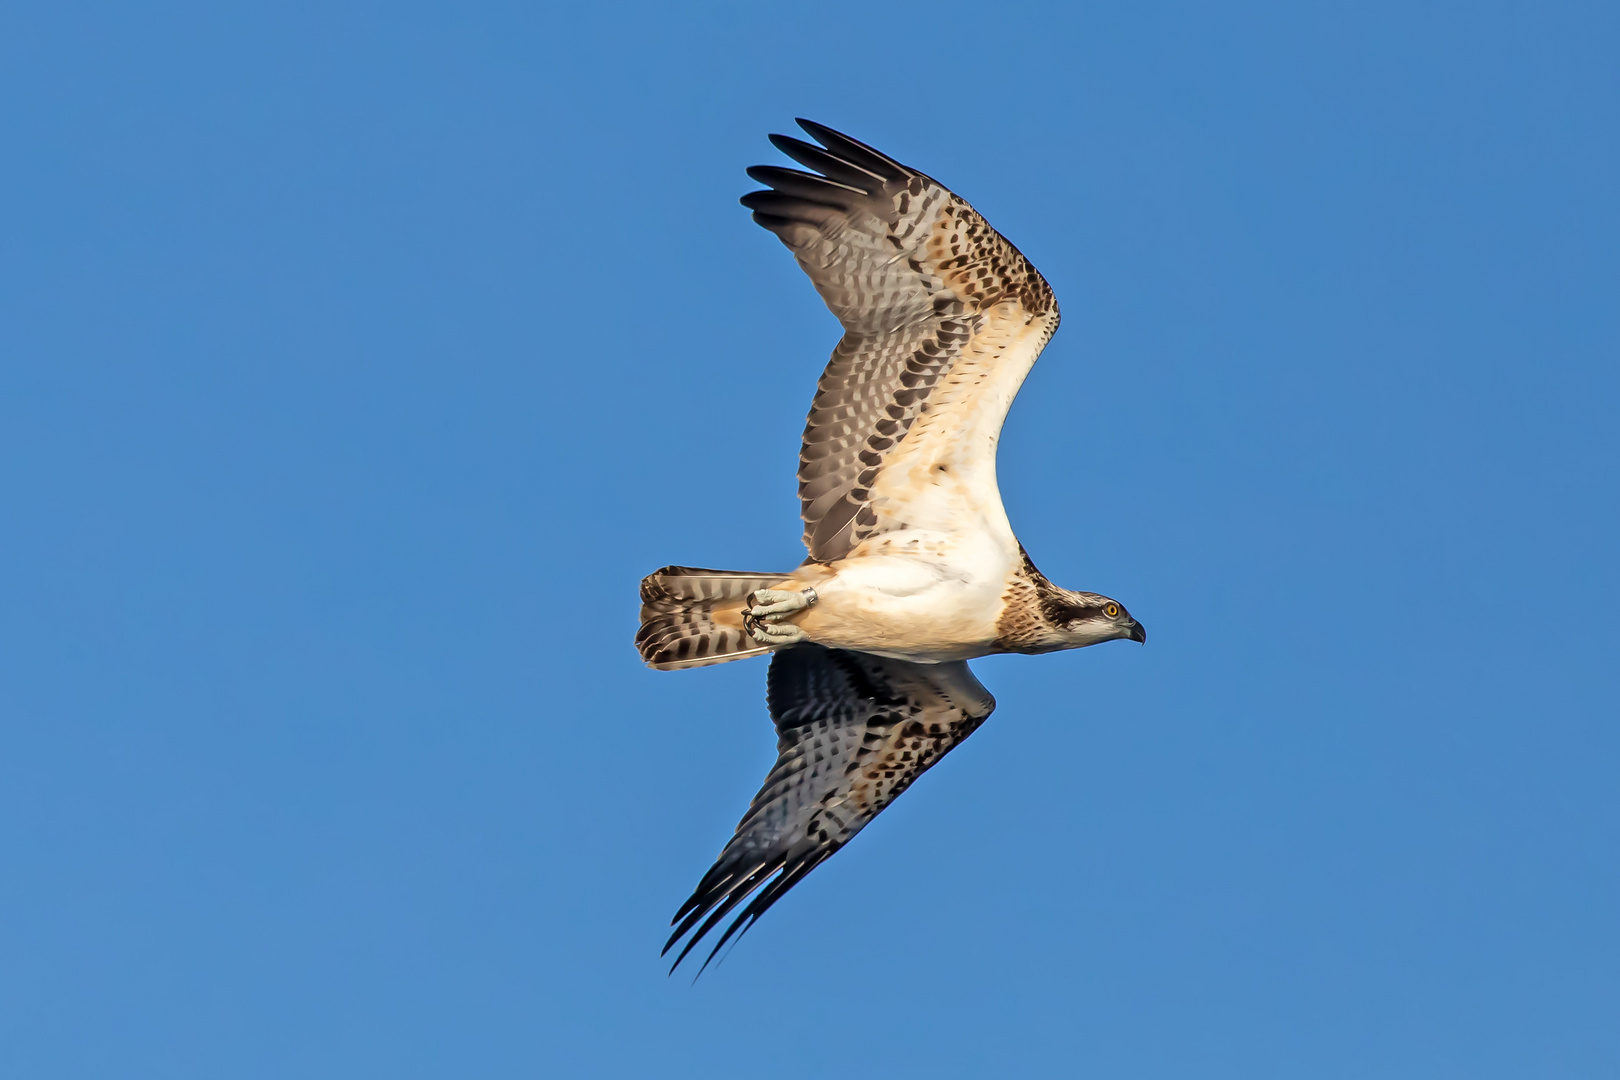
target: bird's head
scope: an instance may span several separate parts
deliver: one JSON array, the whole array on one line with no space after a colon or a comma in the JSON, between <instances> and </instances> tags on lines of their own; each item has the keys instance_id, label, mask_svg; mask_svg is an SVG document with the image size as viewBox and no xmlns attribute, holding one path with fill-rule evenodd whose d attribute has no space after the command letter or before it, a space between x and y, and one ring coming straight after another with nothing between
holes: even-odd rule
<instances>
[{"instance_id":1,"label":"bird's head","mask_svg":"<svg viewBox=\"0 0 1620 1080\"><path fill-rule=\"evenodd\" d=\"M1099 594L1054 588L1041 597L1041 607L1051 628L1062 641L1060 648L1077 648L1111 640L1126 639L1145 644L1146 637L1145 628L1117 601Z\"/></svg>"}]
</instances>

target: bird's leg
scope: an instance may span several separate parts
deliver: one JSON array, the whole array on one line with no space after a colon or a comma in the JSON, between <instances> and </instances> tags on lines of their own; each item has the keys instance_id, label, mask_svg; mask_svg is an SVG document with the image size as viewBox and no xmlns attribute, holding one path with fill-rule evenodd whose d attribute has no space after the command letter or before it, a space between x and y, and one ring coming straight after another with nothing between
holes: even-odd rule
<instances>
[{"instance_id":1,"label":"bird's leg","mask_svg":"<svg viewBox=\"0 0 1620 1080\"><path fill-rule=\"evenodd\" d=\"M745 627L756 640L765 645L776 646L790 645L806 640L806 636L800 628L784 621L790 616L806 609L816 602L817 596L813 587L802 591L767 589L756 590L746 598L743 619Z\"/></svg>"}]
</instances>

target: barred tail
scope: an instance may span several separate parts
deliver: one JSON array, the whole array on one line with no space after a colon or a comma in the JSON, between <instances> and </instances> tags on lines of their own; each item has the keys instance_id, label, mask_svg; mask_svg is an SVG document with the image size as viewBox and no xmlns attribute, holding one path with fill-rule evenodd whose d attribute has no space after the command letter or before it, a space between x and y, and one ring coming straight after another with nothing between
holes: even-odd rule
<instances>
[{"instance_id":1,"label":"barred tail","mask_svg":"<svg viewBox=\"0 0 1620 1080\"><path fill-rule=\"evenodd\" d=\"M668 566L645 577L640 585L641 623L635 642L645 663L658 670L675 670L721 663L769 652L769 648L755 640L744 627L742 615L746 597L756 590L770 587L791 575L783 573L773 574Z\"/></svg>"}]
</instances>

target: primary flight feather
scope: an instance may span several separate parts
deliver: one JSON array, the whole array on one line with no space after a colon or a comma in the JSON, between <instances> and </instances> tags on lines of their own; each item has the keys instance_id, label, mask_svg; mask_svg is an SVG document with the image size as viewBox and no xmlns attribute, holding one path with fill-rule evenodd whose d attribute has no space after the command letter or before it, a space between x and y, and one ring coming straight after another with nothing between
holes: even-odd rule
<instances>
[{"instance_id":1,"label":"primary flight feather","mask_svg":"<svg viewBox=\"0 0 1620 1080\"><path fill-rule=\"evenodd\" d=\"M747 175L768 187L740 201L788 247L844 329L814 395L804 434L798 473L807 561L791 573L759 573L667 567L644 578L638 648L650 667L673 671L771 653L767 702L778 733L779 759L719 858L675 917L666 953L690 933L674 964L740 906L704 963L989 717L995 703L964 661L996 652L1043 653L1117 639L1145 641L1145 631L1120 603L1102 595L1058 588L1036 569L1011 530L996 484L995 451L1008 406L1060 320L1049 285L1020 252L959 197L931 178L821 124L799 122L820 145L773 134L772 144L808 170L756 165Z\"/></svg>"}]
</instances>

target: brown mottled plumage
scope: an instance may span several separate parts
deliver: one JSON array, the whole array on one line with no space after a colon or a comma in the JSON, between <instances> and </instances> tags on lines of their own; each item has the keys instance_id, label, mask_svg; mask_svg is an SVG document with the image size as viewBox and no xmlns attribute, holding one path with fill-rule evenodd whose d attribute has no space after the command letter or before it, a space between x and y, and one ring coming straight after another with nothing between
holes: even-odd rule
<instances>
[{"instance_id":1,"label":"brown mottled plumage","mask_svg":"<svg viewBox=\"0 0 1620 1080\"><path fill-rule=\"evenodd\" d=\"M768 187L740 200L789 248L845 331L817 385L804 431L798 474L807 561L778 575L668 567L644 578L638 648L648 665L665 670L702 666L772 651L767 700L779 734L779 759L721 856L677 914L666 952L690 932L676 964L731 911L747 902L709 954L709 959L987 718L995 704L964 662L994 652L1042 653L1146 634L1120 604L1104 596L1058 588L1033 566L1006 520L995 478L995 449L1008 406L1060 320L1053 292L1031 263L961 198L930 178L837 131L801 119L800 125L822 145L772 135L773 145L811 171L760 165L747 173Z\"/></svg>"},{"instance_id":2,"label":"brown mottled plumage","mask_svg":"<svg viewBox=\"0 0 1620 1080\"><path fill-rule=\"evenodd\" d=\"M1062 589L1051 582L1034 565L1020 544L1021 565L1008 583L1003 610L998 620L994 652L1040 654L1074 647L1065 637L1062 627L1071 622L1105 615L1110 599L1099 594Z\"/></svg>"}]
</instances>

